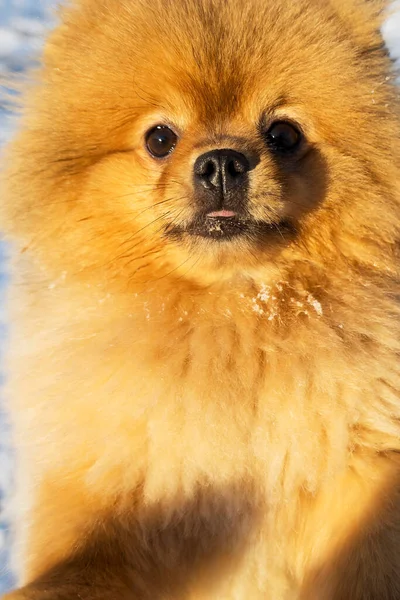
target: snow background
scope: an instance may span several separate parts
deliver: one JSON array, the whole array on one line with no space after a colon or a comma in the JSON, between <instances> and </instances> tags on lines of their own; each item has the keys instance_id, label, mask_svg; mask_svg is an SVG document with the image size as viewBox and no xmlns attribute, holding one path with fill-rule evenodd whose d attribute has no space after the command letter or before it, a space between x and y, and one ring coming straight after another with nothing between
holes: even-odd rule
<instances>
[{"instance_id":1,"label":"snow background","mask_svg":"<svg viewBox=\"0 0 400 600\"><path fill-rule=\"evenodd\" d=\"M29 66L33 64L39 53L43 42L43 38L54 22L54 9L58 0L0 0L0 86L4 75L23 73ZM10 544L10 535L7 525L7 515L4 509L4 498L6 491L10 489L12 478L12 453L9 441L9 429L5 413L0 404L0 594L10 588L13 584L13 578L7 560L7 550ZM383 28L383 33L393 58L397 60L397 65L400 69L400 0L392 3L396 11L386 22ZM0 146L8 139L12 132L13 124L10 103L0 98ZM6 278L4 266L4 249L0 243L0 291L4 290ZM6 336L6 329L1 318L1 293L0 296L0 339L4 340Z\"/></svg>"}]
</instances>

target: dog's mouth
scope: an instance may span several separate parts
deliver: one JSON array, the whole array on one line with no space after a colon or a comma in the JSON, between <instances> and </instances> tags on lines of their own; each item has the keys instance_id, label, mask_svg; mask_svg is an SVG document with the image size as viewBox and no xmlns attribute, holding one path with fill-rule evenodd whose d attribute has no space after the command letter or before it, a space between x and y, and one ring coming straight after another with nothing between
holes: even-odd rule
<instances>
[{"instance_id":1,"label":"dog's mouth","mask_svg":"<svg viewBox=\"0 0 400 600\"><path fill-rule=\"evenodd\" d=\"M253 241L262 241L286 243L290 242L296 234L296 228L289 220L283 219L275 222L269 221L257 220L247 216L242 216L232 211L221 210L206 214L198 215L186 225L171 224L166 227L165 232L168 236L179 240L185 235L203 238L214 241L229 241L236 238L245 237Z\"/></svg>"}]
</instances>

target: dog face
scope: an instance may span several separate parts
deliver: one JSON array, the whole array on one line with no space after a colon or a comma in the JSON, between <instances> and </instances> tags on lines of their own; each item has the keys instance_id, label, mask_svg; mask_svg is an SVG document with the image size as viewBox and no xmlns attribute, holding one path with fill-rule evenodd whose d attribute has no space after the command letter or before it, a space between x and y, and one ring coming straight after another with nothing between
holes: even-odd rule
<instances>
[{"instance_id":1,"label":"dog face","mask_svg":"<svg viewBox=\"0 0 400 600\"><path fill-rule=\"evenodd\" d=\"M28 161L35 170L30 193L59 198L58 202L41 203L32 210L53 233L55 224L61 231L59 257L65 248L72 248L82 265L112 270L126 280L175 272L199 281L231 276L233 272L285 269L292 265L346 258L374 261L376 240L393 240L397 233L391 177L387 167L393 155L393 94L387 73L388 61L379 36L373 3L310 2L246 2L207 0L192 2L126 2L85 0L65 13L62 24L47 44L44 66L28 109L29 131L16 143L25 144L29 135L34 152Z\"/></svg>"}]
</instances>

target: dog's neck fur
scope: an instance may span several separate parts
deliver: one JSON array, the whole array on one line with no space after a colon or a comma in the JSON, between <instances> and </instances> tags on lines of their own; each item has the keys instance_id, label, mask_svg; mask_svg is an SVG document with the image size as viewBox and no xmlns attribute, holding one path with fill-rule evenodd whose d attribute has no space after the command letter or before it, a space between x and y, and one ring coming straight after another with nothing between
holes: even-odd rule
<instances>
[{"instance_id":1,"label":"dog's neck fur","mask_svg":"<svg viewBox=\"0 0 400 600\"><path fill-rule=\"evenodd\" d=\"M181 470L191 471L184 465L197 461L198 470L190 472L193 478L215 472L215 464L224 473L224 455L230 455L227 468L235 470L252 463L264 471L267 494L280 502L282 493L289 498L293 485L316 491L323 481L344 467L358 447L378 451L397 450L400 431L396 404L400 381L396 368L399 345L395 318L391 326L387 324L388 309L396 315L398 308L390 295L380 293L375 284L354 278L345 300L338 293L337 285L318 287L298 276L272 283L242 277L201 290L182 280L167 279L153 286L124 294L111 294L102 286L85 288L69 284L68 273L41 288L44 298L51 308L47 314L40 302L41 341L59 330L65 364L52 366L61 379L70 378L71 389L82 389L79 397L68 402L94 410L110 412L103 435L111 437L115 421L115 438L120 439L119 429L124 421L132 426L143 419L154 433L147 441L154 455L147 473L149 490L153 476L164 490L169 487L160 478L163 448L172 446L181 456ZM103 361L104 385L89 381L98 361ZM119 453L111 458L108 453L92 467L95 473L102 461L124 461ZM54 307L70 305L69 323ZM30 340L31 360L36 360L38 342ZM216 461L213 445L216 438L223 451ZM195 422L199 440L192 440ZM223 442L225 430L232 438ZM321 457L319 449L323 443L325 455ZM126 359L120 363L121 348ZM148 381L159 381L150 388Z\"/></svg>"}]
</instances>

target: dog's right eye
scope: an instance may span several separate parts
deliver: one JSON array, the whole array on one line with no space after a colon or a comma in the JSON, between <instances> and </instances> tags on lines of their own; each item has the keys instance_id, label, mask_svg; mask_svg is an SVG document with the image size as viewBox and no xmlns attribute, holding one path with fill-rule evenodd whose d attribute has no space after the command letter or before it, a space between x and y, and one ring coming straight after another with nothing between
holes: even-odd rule
<instances>
[{"instance_id":1,"label":"dog's right eye","mask_svg":"<svg viewBox=\"0 0 400 600\"><path fill-rule=\"evenodd\" d=\"M178 139L176 134L168 127L164 125L157 125L148 131L146 135L146 147L150 155L155 158L163 158L169 155L174 149Z\"/></svg>"}]
</instances>

